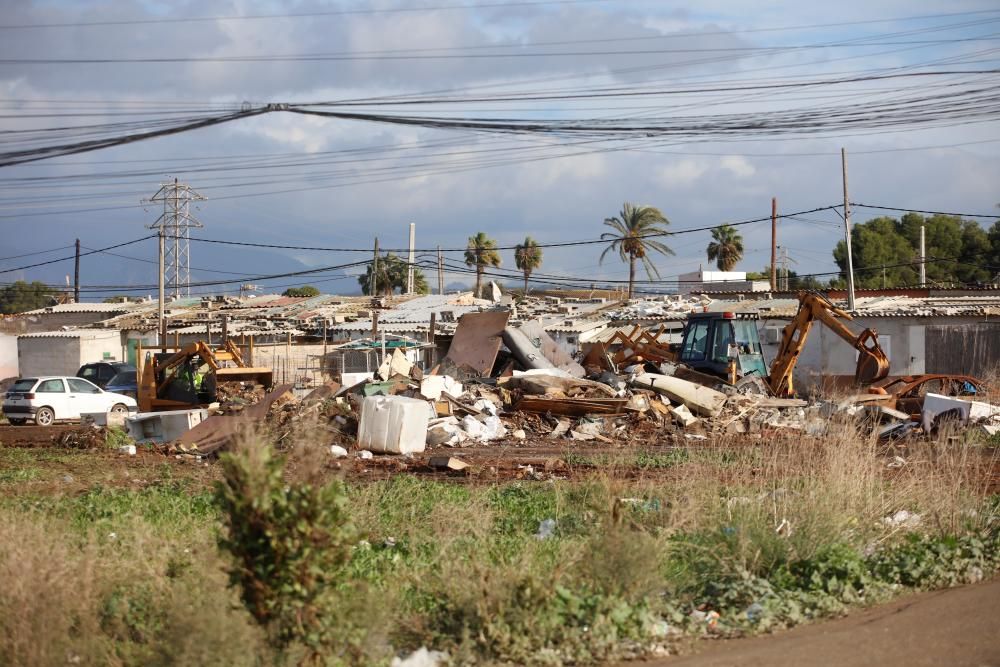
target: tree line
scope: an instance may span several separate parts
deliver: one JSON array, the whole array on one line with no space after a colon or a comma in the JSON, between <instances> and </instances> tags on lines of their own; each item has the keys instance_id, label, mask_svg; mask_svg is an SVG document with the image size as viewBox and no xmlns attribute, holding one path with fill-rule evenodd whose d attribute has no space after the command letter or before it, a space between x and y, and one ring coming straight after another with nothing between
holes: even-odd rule
<instances>
[{"instance_id":1,"label":"tree line","mask_svg":"<svg viewBox=\"0 0 1000 667\"><path fill-rule=\"evenodd\" d=\"M920 284L920 229L924 228L927 284L941 286L991 284L1000 280L1000 219L986 230L977 222L952 215L907 213L899 218L881 216L854 226L852 237L852 255L857 288L904 287ZM651 256L675 254L661 239L669 234L669 221L657 207L625 202L617 215L605 218L603 224L611 229L600 236L608 244L599 257L601 264L611 254L629 266L628 299L633 297L637 265L642 267L649 281L659 279L660 273ZM374 287L382 297L407 290L408 263L390 251L369 264L358 280L364 294L371 295ZM49 305L62 290L38 282L19 281L0 289L0 314L17 313ZM723 271L732 271L744 257L743 238L735 227L723 224L711 230L711 239L706 248L706 258ZM490 268L501 267L502 261L496 242L483 231L469 237L463 261L476 272L475 293L481 296L484 276ZM847 257L845 240L838 241L832 255L841 273L824 281L808 274L786 273L789 290L804 289L842 288L846 285ZM542 266L543 252L537 241L528 236L514 248L514 263L523 276L525 294L532 274ZM422 269L414 266L414 292L424 295L431 291ZM314 296L320 293L313 285L288 289L285 296ZM747 280L769 279L769 265L760 272L747 272Z\"/></svg>"}]
</instances>

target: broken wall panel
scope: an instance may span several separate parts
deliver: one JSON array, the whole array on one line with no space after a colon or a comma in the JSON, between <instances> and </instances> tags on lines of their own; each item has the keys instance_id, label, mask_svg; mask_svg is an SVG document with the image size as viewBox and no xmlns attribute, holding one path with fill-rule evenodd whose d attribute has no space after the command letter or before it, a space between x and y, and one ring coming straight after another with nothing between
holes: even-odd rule
<instances>
[{"instance_id":1,"label":"broken wall panel","mask_svg":"<svg viewBox=\"0 0 1000 667\"><path fill-rule=\"evenodd\" d=\"M501 345L501 338L510 314L508 310L500 310L475 313L466 313L460 319L446 358L458 366L467 366L477 371L483 376L489 375L493 368Z\"/></svg>"}]
</instances>

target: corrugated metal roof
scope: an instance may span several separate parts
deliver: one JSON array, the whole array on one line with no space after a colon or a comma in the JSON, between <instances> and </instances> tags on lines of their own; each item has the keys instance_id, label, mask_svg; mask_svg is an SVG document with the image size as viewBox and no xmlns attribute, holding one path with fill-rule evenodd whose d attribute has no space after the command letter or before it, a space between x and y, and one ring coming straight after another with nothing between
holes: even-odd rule
<instances>
[{"instance_id":1,"label":"corrugated metal roof","mask_svg":"<svg viewBox=\"0 0 1000 667\"><path fill-rule=\"evenodd\" d=\"M19 315L38 315L64 313L125 313L131 309L146 304L127 303L70 303L56 305L24 312Z\"/></svg>"},{"instance_id":2,"label":"corrugated metal roof","mask_svg":"<svg viewBox=\"0 0 1000 667\"><path fill-rule=\"evenodd\" d=\"M572 320L568 321L564 320L542 325L546 332L581 333L608 326L609 320Z\"/></svg>"},{"instance_id":3,"label":"corrugated metal roof","mask_svg":"<svg viewBox=\"0 0 1000 667\"><path fill-rule=\"evenodd\" d=\"M456 320L462 315L469 312L474 312L493 306L493 302L487 300L474 298L471 292L454 295L427 295L414 298L379 313L379 322L393 322L422 323L429 322L432 312L436 315L440 322L442 312L451 312Z\"/></svg>"},{"instance_id":4,"label":"corrugated metal roof","mask_svg":"<svg viewBox=\"0 0 1000 667\"><path fill-rule=\"evenodd\" d=\"M22 334L18 335L18 339L53 338L73 338L96 339L105 338L109 339L116 338L120 338L120 332L116 330L76 329L76 330L41 332Z\"/></svg>"}]
</instances>

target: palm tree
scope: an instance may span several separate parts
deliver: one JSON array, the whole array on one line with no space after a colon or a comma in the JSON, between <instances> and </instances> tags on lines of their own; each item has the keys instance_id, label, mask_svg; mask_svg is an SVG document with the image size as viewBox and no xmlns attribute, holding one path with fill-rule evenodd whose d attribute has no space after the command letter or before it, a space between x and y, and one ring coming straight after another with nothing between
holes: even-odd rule
<instances>
[{"instance_id":1,"label":"palm tree","mask_svg":"<svg viewBox=\"0 0 1000 667\"><path fill-rule=\"evenodd\" d=\"M528 236L522 244L518 244L515 248L515 261L516 267L522 271L524 275L524 293L527 297L529 277L532 271L540 267L542 260L542 251L535 240Z\"/></svg>"},{"instance_id":2,"label":"palm tree","mask_svg":"<svg viewBox=\"0 0 1000 667\"><path fill-rule=\"evenodd\" d=\"M711 235L714 240L707 245L707 256L709 261L716 261L718 268L722 271L731 271L743 257L743 240L740 234L731 225L722 225L711 230Z\"/></svg>"},{"instance_id":3,"label":"palm tree","mask_svg":"<svg viewBox=\"0 0 1000 667\"><path fill-rule=\"evenodd\" d=\"M465 264L476 267L476 284L475 295L480 297L482 289L482 277L486 267L500 267L501 259L496 249L496 242L488 237L484 232L478 232L475 236L469 237L467 249L465 253Z\"/></svg>"},{"instance_id":4,"label":"palm tree","mask_svg":"<svg viewBox=\"0 0 1000 667\"><path fill-rule=\"evenodd\" d=\"M654 250L665 255L674 255L673 251L664 244L649 237L655 235L666 234L666 226L670 223L657 208L650 206L637 206L625 201L619 216L604 219L604 224L614 229L616 232L604 232L600 238L611 242L599 257L601 263L609 252L617 252L623 262L629 261L629 275L628 298L632 299L635 274L635 260L640 258L651 281L654 275L659 279L659 273L648 257L649 252Z\"/></svg>"}]
</instances>

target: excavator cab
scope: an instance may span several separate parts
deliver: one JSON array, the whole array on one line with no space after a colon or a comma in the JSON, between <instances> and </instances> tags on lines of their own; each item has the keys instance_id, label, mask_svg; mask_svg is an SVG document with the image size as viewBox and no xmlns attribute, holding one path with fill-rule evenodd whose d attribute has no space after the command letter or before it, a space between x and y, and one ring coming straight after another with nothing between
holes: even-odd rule
<instances>
[{"instance_id":1,"label":"excavator cab","mask_svg":"<svg viewBox=\"0 0 1000 667\"><path fill-rule=\"evenodd\" d=\"M690 314L684 330L678 361L691 369L724 379L734 384L738 379L749 376L767 378L767 370L764 360L757 325L758 316L754 313L712 312Z\"/></svg>"}]
</instances>

